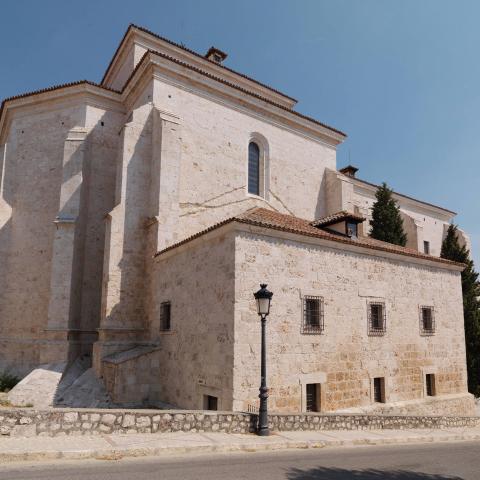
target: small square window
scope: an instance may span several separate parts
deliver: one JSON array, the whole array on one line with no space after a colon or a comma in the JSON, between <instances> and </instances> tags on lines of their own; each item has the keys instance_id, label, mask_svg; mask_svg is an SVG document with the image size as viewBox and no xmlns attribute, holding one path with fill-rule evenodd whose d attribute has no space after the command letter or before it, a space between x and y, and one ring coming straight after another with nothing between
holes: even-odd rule
<instances>
[{"instance_id":1,"label":"small square window","mask_svg":"<svg viewBox=\"0 0 480 480\"><path fill-rule=\"evenodd\" d=\"M435 333L435 329L434 308L431 306L420 306L420 330L422 335L432 335Z\"/></svg>"},{"instance_id":2,"label":"small square window","mask_svg":"<svg viewBox=\"0 0 480 480\"><path fill-rule=\"evenodd\" d=\"M379 403L385 403L385 384L384 377L377 377L373 379L373 396L374 402Z\"/></svg>"},{"instance_id":3,"label":"small square window","mask_svg":"<svg viewBox=\"0 0 480 480\"><path fill-rule=\"evenodd\" d=\"M303 299L303 320L302 333L309 334L322 333L324 329L324 306L322 297L312 296L305 296Z\"/></svg>"},{"instance_id":4,"label":"small square window","mask_svg":"<svg viewBox=\"0 0 480 480\"><path fill-rule=\"evenodd\" d=\"M160 306L160 330L163 331L170 331L171 327L171 303L169 302L162 302Z\"/></svg>"},{"instance_id":5,"label":"small square window","mask_svg":"<svg viewBox=\"0 0 480 480\"><path fill-rule=\"evenodd\" d=\"M218 410L218 398L214 396L208 395L204 395L204 410Z\"/></svg>"},{"instance_id":6,"label":"small square window","mask_svg":"<svg viewBox=\"0 0 480 480\"><path fill-rule=\"evenodd\" d=\"M436 395L435 382L435 375L433 374L426 374L426 379L425 377L426 385L426 395L429 396L434 396Z\"/></svg>"},{"instance_id":7,"label":"small square window","mask_svg":"<svg viewBox=\"0 0 480 480\"><path fill-rule=\"evenodd\" d=\"M386 313L385 304L381 302L370 302L368 305L368 331L369 335L384 335L386 331Z\"/></svg>"},{"instance_id":8,"label":"small square window","mask_svg":"<svg viewBox=\"0 0 480 480\"><path fill-rule=\"evenodd\" d=\"M427 241L422 242L424 243L424 253L426 254L430 254L430 243L431 242Z\"/></svg>"}]
</instances>

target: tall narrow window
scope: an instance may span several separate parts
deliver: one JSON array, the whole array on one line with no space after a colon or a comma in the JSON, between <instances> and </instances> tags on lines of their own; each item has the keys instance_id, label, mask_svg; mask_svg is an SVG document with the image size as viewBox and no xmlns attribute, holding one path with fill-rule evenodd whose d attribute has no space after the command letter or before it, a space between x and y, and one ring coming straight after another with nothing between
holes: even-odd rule
<instances>
[{"instance_id":1,"label":"tall narrow window","mask_svg":"<svg viewBox=\"0 0 480 480\"><path fill-rule=\"evenodd\" d=\"M385 304L381 302L370 302L368 305L368 331L369 335L384 335L386 331L386 313Z\"/></svg>"},{"instance_id":2,"label":"tall narrow window","mask_svg":"<svg viewBox=\"0 0 480 480\"><path fill-rule=\"evenodd\" d=\"M260 147L254 142L250 142L248 150L248 193L256 195L260 195L260 162Z\"/></svg>"},{"instance_id":3,"label":"tall narrow window","mask_svg":"<svg viewBox=\"0 0 480 480\"><path fill-rule=\"evenodd\" d=\"M373 379L373 396L374 402L381 403L385 403L385 387L384 378L382 377L377 377Z\"/></svg>"},{"instance_id":4,"label":"tall narrow window","mask_svg":"<svg viewBox=\"0 0 480 480\"><path fill-rule=\"evenodd\" d=\"M430 243L431 242L427 241L422 242L424 243L424 253L426 254L430 254Z\"/></svg>"},{"instance_id":5,"label":"tall narrow window","mask_svg":"<svg viewBox=\"0 0 480 480\"><path fill-rule=\"evenodd\" d=\"M435 332L434 307L430 306L420 306L420 328L421 334L426 335L433 335Z\"/></svg>"},{"instance_id":6,"label":"tall narrow window","mask_svg":"<svg viewBox=\"0 0 480 480\"><path fill-rule=\"evenodd\" d=\"M171 327L171 303L169 302L163 302L160 306L160 330L163 331L169 331Z\"/></svg>"},{"instance_id":7,"label":"tall narrow window","mask_svg":"<svg viewBox=\"0 0 480 480\"><path fill-rule=\"evenodd\" d=\"M426 395L429 396L434 396L436 395L435 388L435 375L433 374L426 374L426 379L425 377L426 383Z\"/></svg>"}]
</instances>

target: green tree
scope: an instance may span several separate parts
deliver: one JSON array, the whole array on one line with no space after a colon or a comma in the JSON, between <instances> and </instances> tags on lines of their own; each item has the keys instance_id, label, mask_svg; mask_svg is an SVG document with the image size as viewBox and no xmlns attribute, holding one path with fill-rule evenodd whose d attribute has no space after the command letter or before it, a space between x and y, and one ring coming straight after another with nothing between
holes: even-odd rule
<instances>
[{"instance_id":1,"label":"green tree","mask_svg":"<svg viewBox=\"0 0 480 480\"><path fill-rule=\"evenodd\" d=\"M377 189L376 196L376 200L372 209L372 219L370 222L371 227L370 237L386 242L398 245L405 246L407 240L407 236L403 229L403 221L401 217L399 208L392 196L392 190L387 187L385 182Z\"/></svg>"},{"instance_id":2,"label":"green tree","mask_svg":"<svg viewBox=\"0 0 480 480\"><path fill-rule=\"evenodd\" d=\"M460 246L458 239L458 230L456 225L450 225L448 229L447 234L442 244L441 257L447 259L466 264L466 268L462 271L462 285L466 347L468 382L469 391L477 396L480 396L480 284L478 280L479 274L475 271L473 259L471 260L469 250L464 246Z\"/></svg>"}]
</instances>

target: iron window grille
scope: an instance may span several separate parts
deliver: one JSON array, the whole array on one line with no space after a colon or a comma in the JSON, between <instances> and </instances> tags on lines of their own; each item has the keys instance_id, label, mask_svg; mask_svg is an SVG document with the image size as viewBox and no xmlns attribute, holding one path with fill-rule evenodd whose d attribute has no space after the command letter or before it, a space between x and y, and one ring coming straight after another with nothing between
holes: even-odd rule
<instances>
[{"instance_id":1,"label":"iron window grille","mask_svg":"<svg viewBox=\"0 0 480 480\"><path fill-rule=\"evenodd\" d=\"M386 312L385 303L381 302L368 302L368 334L371 336L383 336L386 332Z\"/></svg>"},{"instance_id":2,"label":"iron window grille","mask_svg":"<svg viewBox=\"0 0 480 480\"><path fill-rule=\"evenodd\" d=\"M324 330L324 302L323 297L315 296L303 296L303 314L302 333L307 334L321 334Z\"/></svg>"},{"instance_id":3,"label":"iron window grille","mask_svg":"<svg viewBox=\"0 0 480 480\"><path fill-rule=\"evenodd\" d=\"M171 328L171 303L169 302L162 302L160 306L160 330L163 331L169 331Z\"/></svg>"},{"instance_id":4,"label":"iron window grille","mask_svg":"<svg viewBox=\"0 0 480 480\"><path fill-rule=\"evenodd\" d=\"M420 331L422 335L433 335L435 332L435 324L434 307L430 306L419 306L419 313Z\"/></svg>"}]
</instances>

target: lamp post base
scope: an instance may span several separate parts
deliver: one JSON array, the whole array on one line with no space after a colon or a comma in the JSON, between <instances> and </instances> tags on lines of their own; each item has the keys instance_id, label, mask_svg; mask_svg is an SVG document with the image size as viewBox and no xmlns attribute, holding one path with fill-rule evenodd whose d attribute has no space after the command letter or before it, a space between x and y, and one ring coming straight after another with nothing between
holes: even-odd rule
<instances>
[{"instance_id":1,"label":"lamp post base","mask_svg":"<svg viewBox=\"0 0 480 480\"><path fill-rule=\"evenodd\" d=\"M263 427L265 428L259 428L257 431L257 435L260 436L268 436L270 435L270 431L268 427Z\"/></svg>"}]
</instances>

